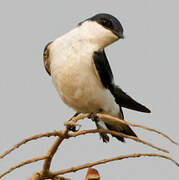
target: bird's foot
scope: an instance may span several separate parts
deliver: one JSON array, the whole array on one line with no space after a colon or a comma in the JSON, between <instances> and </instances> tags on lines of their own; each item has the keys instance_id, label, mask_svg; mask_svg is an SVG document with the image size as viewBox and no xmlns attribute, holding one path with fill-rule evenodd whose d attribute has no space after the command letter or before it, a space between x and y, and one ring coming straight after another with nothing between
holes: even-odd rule
<instances>
[{"instance_id":1,"label":"bird's foot","mask_svg":"<svg viewBox=\"0 0 179 180\"><path fill-rule=\"evenodd\" d=\"M91 113L88 115L88 119L91 119L92 121L96 121L98 117L97 118L97 113Z\"/></svg>"},{"instance_id":2,"label":"bird's foot","mask_svg":"<svg viewBox=\"0 0 179 180\"><path fill-rule=\"evenodd\" d=\"M79 130L81 126L81 125L72 121L68 121L63 124L67 127L67 129L70 131L75 132L79 131ZM78 128L79 129L76 128L77 126Z\"/></svg>"},{"instance_id":3,"label":"bird's foot","mask_svg":"<svg viewBox=\"0 0 179 180\"><path fill-rule=\"evenodd\" d=\"M79 128L80 129L81 125L74 122L73 123L73 118L79 115L81 113L77 112L76 112L73 117L68 120L69 121L64 123L64 124L68 129L70 131L75 132L79 131ZM76 127L78 126L79 127L77 130Z\"/></svg>"},{"instance_id":4,"label":"bird's foot","mask_svg":"<svg viewBox=\"0 0 179 180\"><path fill-rule=\"evenodd\" d=\"M93 112L88 115L88 118L92 120L93 121L97 121L98 119L97 113L100 113L104 110L100 109L96 112Z\"/></svg>"}]
</instances>

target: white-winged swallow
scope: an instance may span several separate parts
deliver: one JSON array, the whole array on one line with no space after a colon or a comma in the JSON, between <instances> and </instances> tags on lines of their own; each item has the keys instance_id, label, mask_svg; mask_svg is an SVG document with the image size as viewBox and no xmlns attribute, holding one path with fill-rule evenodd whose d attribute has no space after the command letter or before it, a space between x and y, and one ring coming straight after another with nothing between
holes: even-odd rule
<instances>
[{"instance_id":1,"label":"white-winged swallow","mask_svg":"<svg viewBox=\"0 0 179 180\"><path fill-rule=\"evenodd\" d=\"M123 28L118 19L109 14L98 14L78 24L78 26L69 32L63 35L47 45L44 51L44 64L47 71L51 76L57 90L64 103L73 108L78 113L93 113L100 112L119 118L124 119L122 108L126 108L142 112L150 113L149 109L137 102L123 91L120 87L115 84L112 71L106 56L104 48L116 41L124 38L123 33ZM97 128L113 130L119 132L132 136L136 136L135 132L127 125L119 123L115 124L106 121L104 122L96 119L95 121ZM100 136L104 142L109 142L109 137L105 133L101 133ZM119 136L114 136L120 141L124 142L124 138Z\"/></svg>"}]
</instances>

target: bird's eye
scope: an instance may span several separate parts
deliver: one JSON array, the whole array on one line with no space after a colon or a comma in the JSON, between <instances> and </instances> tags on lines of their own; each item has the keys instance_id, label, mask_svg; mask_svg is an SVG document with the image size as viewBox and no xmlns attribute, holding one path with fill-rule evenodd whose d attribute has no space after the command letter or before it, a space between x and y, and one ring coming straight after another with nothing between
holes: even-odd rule
<instances>
[{"instance_id":1,"label":"bird's eye","mask_svg":"<svg viewBox=\"0 0 179 180\"><path fill-rule=\"evenodd\" d=\"M113 25L111 21L104 19L102 19L101 22L102 25L106 27L111 28L113 27Z\"/></svg>"}]
</instances>

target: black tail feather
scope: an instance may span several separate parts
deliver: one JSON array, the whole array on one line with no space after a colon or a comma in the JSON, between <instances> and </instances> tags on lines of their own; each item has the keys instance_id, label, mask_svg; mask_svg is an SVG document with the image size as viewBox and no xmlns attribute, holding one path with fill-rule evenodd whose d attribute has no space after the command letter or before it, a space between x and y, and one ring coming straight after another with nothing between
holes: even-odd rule
<instances>
[{"instance_id":1,"label":"black tail feather","mask_svg":"<svg viewBox=\"0 0 179 180\"><path fill-rule=\"evenodd\" d=\"M137 136L133 130L127 125L121 124L118 126L114 125L116 126L111 125L106 123L106 125L109 130L113 130L117 132L118 132L131 136L137 137ZM119 141L124 142L125 142L125 139L123 137L119 136L114 136L113 134L113 137L116 137Z\"/></svg>"}]
</instances>

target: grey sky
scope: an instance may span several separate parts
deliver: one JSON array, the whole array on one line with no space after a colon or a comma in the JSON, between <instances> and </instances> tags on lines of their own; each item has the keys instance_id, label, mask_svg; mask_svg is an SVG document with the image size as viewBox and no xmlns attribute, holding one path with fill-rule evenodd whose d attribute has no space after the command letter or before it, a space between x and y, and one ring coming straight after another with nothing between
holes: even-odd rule
<instances>
[{"instance_id":1,"label":"grey sky","mask_svg":"<svg viewBox=\"0 0 179 180\"><path fill-rule=\"evenodd\" d=\"M98 1L94 0L86 1L82 0L74 1L63 1L55 0L51 1L37 0L26 1L20 0L12 1L8 0L0 1L0 19L1 25L0 32L0 47L1 51L0 70L0 104L1 110L0 116L1 120L0 133L0 152L3 152L12 145L25 138L39 133L52 131L64 128L63 123L73 115L74 111L65 105L59 97L48 75L45 71L43 66L42 55L44 47L49 41L53 40L75 27L77 23L97 13L105 12L110 13L119 19L124 27L125 39L117 42L107 48L106 53L113 71L116 83L125 91L137 100L151 109L152 114L144 114L133 111L124 110L126 120L133 122L138 123L164 131L169 135L179 141L178 134L178 126L179 86L178 82L179 72L179 55L178 50L179 34L179 26L178 22L179 16L179 2L176 0L166 1L168 0L138 0ZM58 170L102 159L130 153L156 152L156 151L144 145L139 144L129 140L124 144L118 142L115 138L111 138L110 143L105 144L100 141L98 135L89 135L65 141L60 148L53 161L52 170ZM169 161L156 158L141 158L139 159L130 159L107 164L96 167L99 171L103 180L107 180L111 179L115 180L122 179L129 180L148 179L177 180L179 176L177 167ZM49 149L50 145L54 142L54 138L50 138L32 142L25 145L14 152L4 159L0 160L0 171L2 172L13 165L26 159L44 154ZM163 138L152 133L136 128L135 132L142 138L171 151L170 156L179 161L178 147L172 144ZM32 173L40 170L42 163L40 162L17 170L5 177L6 180L15 179L27 179ZM65 175L75 180L83 179L87 170ZM82 129L91 128L95 128L94 123L89 120L85 120L81 122L82 124Z\"/></svg>"}]
</instances>

